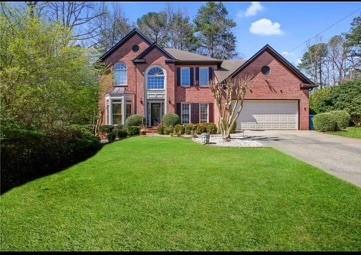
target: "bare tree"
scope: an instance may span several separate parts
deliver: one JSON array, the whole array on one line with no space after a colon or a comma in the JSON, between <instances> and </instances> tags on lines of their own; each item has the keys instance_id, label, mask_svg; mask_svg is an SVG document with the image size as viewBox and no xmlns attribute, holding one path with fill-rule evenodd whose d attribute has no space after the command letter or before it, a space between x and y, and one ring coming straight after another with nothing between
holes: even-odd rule
<instances>
[{"instance_id":1,"label":"bare tree","mask_svg":"<svg viewBox=\"0 0 361 255\"><path fill-rule=\"evenodd\" d=\"M249 74L245 74L239 78L235 78L233 79L229 78L224 82L220 83L216 82L213 82L210 87L216 102L217 107L220 115L218 123L218 127L222 136L225 141L229 141L232 127L239 116L243 108L244 98L250 83L253 77Z\"/></svg>"},{"instance_id":2,"label":"bare tree","mask_svg":"<svg viewBox=\"0 0 361 255\"><path fill-rule=\"evenodd\" d=\"M113 4L113 5L110 11L103 2L102 11L104 14L97 19L96 23L99 28L98 35L94 39L95 41L94 46L103 50L107 50L114 45L130 31L132 27L120 7L119 3Z\"/></svg>"},{"instance_id":3,"label":"bare tree","mask_svg":"<svg viewBox=\"0 0 361 255\"><path fill-rule=\"evenodd\" d=\"M93 38L97 33L99 28L96 24L96 19L104 14L104 13L97 3L81 1L61 1L57 2L43 2L41 3L44 7L42 12L46 17L49 21L58 22L64 26L69 28L74 34L74 40L85 40Z\"/></svg>"}]
</instances>

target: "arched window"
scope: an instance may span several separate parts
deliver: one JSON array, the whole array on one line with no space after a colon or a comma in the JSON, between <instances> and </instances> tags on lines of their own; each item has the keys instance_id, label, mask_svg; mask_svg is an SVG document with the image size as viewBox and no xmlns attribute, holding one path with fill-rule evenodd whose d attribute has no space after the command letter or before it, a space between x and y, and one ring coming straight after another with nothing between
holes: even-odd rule
<instances>
[{"instance_id":1,"label":"arched window","mask_svg":"<svg viewBox=\"0 0 361 255\"><path fill-rule=\"evenodd\" d=\"M127 86L127 68L126 64L122 63L116 63L114 66L114 74L115 86Z\"/></svg>"},{"instance_id":2,"label":"arched window","mask_svg":"<svg viewBox=\"0 0 361 255\"><path fill-rule=\"evenodd\" d=\"M148 71L147 78L147 87L149 90L156 89L164 89L164 85L165 77L164 73L162 69L158 67L153 67Z\"/></svg>"}]
</instances>

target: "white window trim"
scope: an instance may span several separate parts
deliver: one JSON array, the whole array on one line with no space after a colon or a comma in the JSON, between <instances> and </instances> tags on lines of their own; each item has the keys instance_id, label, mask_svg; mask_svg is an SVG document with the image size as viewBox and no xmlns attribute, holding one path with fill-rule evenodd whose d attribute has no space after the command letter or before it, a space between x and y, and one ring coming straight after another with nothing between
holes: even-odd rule
<instances>
[{"instance_id":1,"label":"white window trim","mask_svg":"<svg viewBox=\"0 0 361 255\"><path fill-rule=\"evenodd\" d=\"M180 115L181 119L181 124L190 124L191 122L191 103L181 102L181 117ZM189 106L188 115L189 113L189 119L188 117L189 122L188 123L184 123L183 120L183 116L182 118L183 114L183 106L184 104L188 104Z\"/></svg>"},{"instance_id":2,"label":"white window trim","mask_svg":"<svg viewBox=\"0 0 361 255\"><path fill-rule=\"evenodd\" d=\"M207 105L207 122L205 123L209 123L209 104L207 103L199 103L199 119L199 123L203 123L200 121L201 119L201 105Z\"/></svg>"},{"instance_id":3,"label":"white window trim","mask_svg":"<svg viewBox=\"0 0 361 255\"><path fill-rule=\"evenodd\" d=\"M106 115L106 121L107 125L113 125L113 119L112 108L113 100L122 100L122 104L121 102L122 108L122 120L121 125L124 125L125 121L125 117L126 109L125 110L126 104L126 100L130 98L128 98L124 96L116 97L107 96L105 97ZM107 107L107 103L109 103L109 108ZM130 112L133 112L133 103L132 106L132 111Z\"/></svg>"},{"instance_id":4,"label":"white window trim","mask_svg":"<svg viewBox=\"0 0 361 255\"><path fill-rule=\"evenodd\" d=\"M166 90L167 82L167 75L166 70L162 67L158 65L153 65L149 67L148 67L146 71L146 75L145 79L146 77L145 83L146 87L146 91L164 91ZM155 67L156 67L160 68L163 72L164 76L164 88L162 89L155 88L151 89L148 88L148 76L149 76L148 74L151 69Z\"/></svg>"},{"instance_id":5,"label":"white window trim","mask_svg":"<svg viewBox=\"0 0 361 255\"><path fill-rule=\"evenodd\" d=\"M191 85L191 79L192 81L191 76L191 72L190 67L181 67L180 78L180 86L186 88L190 87ZM183 85L182 80L183 82L182 77L182 70L184 69L188 69L189 71L189 85Z\"/></svg>"},{"instance_id":6,"label":"white window trim","mask_svg":"<svg viewBox=\"0 0 361 255\"><path fill-rule=\"evenodd\" d=\"M120 87L128 86L128 68L127 64L126 64L123 62L118 62L114 64L113 69L114 84L116 84L113 86ZM117 69L115 67L116 64L121 64L125 65L126 76L125 83L123 83L117 84L116 81L115 77L115 73Z\"/></svg>"},{"instance_id":7,"label":"white window trim","mask_svg":"<svg viewBox=\"0 0 361 255\"><path fill-rule=\"evenodd\" d=\"M209 67L199 67L199 72L198 76L199 80L198 83L199 81L199 87L209 87ZM207 82L206 86L205 84L202 85L200 81L201 81L200 76L201 78L201 69L206 69L208 74Z\"/></svg>"}]
</instances>

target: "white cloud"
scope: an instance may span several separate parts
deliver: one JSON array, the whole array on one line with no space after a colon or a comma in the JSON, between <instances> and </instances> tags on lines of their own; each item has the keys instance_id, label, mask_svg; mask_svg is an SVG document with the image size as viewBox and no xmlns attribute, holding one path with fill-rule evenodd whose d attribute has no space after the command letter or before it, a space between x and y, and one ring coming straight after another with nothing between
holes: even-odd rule
<instances>
[{"instance_id":1,"label":"white cloud","mask_svg":"<svg viewBox=\"0 0 361 255\"><path fill-rule=\"evenodd\" d=\"M280 23L276 22L272 22L270 19L262 18L252 23L249 29L250 32L254 34L268 36L275 35L279 35L283 34L283 32L280 27L281 27Z\"/></svg>"},{"instance_id":2,"label":"white cloud","mask_svg":"<svg viewBox=\"0 0 361 255\"><path fill-rule=\"evenodd\" d=\"M259 13L262 9L263 11L263 7L260 2L251 2L251 4L247 9L245 13L245 16L248 17L257 15L257 13Z\"/></svg>"},{"instance_id":3,"label":"white cloud","mask_svg":"<svg viewBox=\"0 0 361 255\"><path fill-rule=\"evenodd\" d=\"M289 54L289 52L285 51L281 53L284 57L287 57Z\"/></svg>"}]
</instances>

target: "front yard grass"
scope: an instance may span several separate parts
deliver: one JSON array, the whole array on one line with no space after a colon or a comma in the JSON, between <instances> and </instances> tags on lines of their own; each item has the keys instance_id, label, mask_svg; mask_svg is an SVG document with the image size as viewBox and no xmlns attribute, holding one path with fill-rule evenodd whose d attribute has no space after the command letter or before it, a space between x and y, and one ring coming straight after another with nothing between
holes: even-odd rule
<instances>
[{"instance_id":1,"label":"front yard grass","mask_svg":"<svg viewBox=\"0 0 361 255\"><path fill-rule=\"evenodd\" d=\"M34 181L5 193L0 199L1 225L1 250L24 250L28 251L49 250L73 250L77 251L98 250L108 251L115 250L361 250L361 189L342 181L298 160L270 148L217 148L196 144L189 140L181 138L147 137L134 137L105 146L97 155L62 172Z\"/></svg>"},{"instance_id":2,"label":"front yard grass","mask_svg":"<svg viewBox=\"0 0 361 255\"><path fill-rule=\"evenodd\" d=\"M355 138L361 139L361 127L349 127L345 130L332 132L329 132L327 133L332 134L346 137Z\"/></svg>"}]
</instances>

